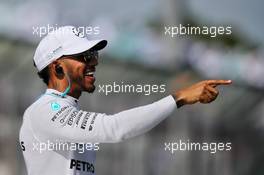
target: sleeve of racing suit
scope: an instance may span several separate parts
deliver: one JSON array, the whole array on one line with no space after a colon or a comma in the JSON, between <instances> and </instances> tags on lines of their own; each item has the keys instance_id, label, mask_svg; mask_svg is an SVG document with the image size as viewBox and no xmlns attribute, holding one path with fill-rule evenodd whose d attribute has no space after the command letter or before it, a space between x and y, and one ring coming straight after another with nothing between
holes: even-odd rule
<instances>
[{"instance_id":1,"label":"sleeve of racing suit","mask_svg":"<svg viewBox=\"0 0 264 175\"><path fill-rule=\"evenodd\" d=\"M106 115L106 114L90 112L79 110L75 107L66 104L61 106L60 110L54 112L49 107L48 109L44 107L40 112L40 117L33 117L31 120L31 125L35 133L40 139L61 140L69 142L96 142L100 143L117 142L145 133L151 129L167 117L174 109L176 105L172 96L168 96L160 100L151 104L134 108L112 115ZM41 115L42 114L49 114L47 115Z\"/></svg>"}]
</instances>

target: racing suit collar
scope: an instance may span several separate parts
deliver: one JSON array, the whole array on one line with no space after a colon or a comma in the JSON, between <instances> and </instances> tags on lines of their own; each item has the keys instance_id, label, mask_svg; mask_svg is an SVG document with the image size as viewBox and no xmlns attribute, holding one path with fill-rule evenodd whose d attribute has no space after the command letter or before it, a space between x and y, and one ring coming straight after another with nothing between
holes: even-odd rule
<instances>
[{"instance_id":1,"label":"racing suit collar","mask_svg":"<svg viewBox=\"0 0 264 175\"><path fill-rule=\"evenodd\" d=\"M63 98L65 98L71 102L71 103L76 104L78 103L78 99L75 98L71 96L67 95L63 97L62 94L64 93L57 91L58 90L47 88L49 89L47 89L45 94L49 94Z\"/></svg>"}]
</instances>

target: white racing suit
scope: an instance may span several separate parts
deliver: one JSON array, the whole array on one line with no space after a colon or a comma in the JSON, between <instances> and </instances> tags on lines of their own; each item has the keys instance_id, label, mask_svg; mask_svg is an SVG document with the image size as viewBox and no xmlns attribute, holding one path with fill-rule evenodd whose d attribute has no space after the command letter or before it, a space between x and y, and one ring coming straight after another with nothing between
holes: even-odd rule
<instances>
[{"instance_id":1,"label":"white racing suit","mask_svg":"<svg viewBox=\"0 0 264 175\"><path fill-rule=\"evenodd\" d=\"M95 168L95 154L99 147L99 143L119 142L132 137L145 133L162 121L173 111L176 106L175 101L172 96L168 96L158 101L151 104L123 111L119 113L111 115L80 110L78 104L78 100L70 96L61 97L62 93L52 89L47 89L46 93L36 101L25 111L19 137L20 142L27 168L28 175L94 175L96 171ZM85 152L75 148L82 148L85 147ZM58 147L61 143L65 146ZM84 145L80 146L81 142Z\"/></svg>"}]
</instances>

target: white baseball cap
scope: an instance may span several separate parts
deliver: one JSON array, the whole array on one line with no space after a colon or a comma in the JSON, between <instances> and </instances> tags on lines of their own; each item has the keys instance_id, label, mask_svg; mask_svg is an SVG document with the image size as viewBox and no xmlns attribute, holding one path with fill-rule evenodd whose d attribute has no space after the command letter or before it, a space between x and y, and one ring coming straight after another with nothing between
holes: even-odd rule
<instances>
[{"instance_id":1,"label":"white baseball cap","mask_svg":"<svg viewBox=\"0 0 264 175\"><path fill-rule=\"evenodd\" d=\"M93 48L96 50L100 50L104 48L107 44L107 40L88 40L85 36L84 34L79 31L73 26L63 26L49 33L41 40L35 52L34 57L34 62L39 72L42 70L51 63L59 58L64 55L69 55L81 53Z\"/></svg>"}]
</instances>

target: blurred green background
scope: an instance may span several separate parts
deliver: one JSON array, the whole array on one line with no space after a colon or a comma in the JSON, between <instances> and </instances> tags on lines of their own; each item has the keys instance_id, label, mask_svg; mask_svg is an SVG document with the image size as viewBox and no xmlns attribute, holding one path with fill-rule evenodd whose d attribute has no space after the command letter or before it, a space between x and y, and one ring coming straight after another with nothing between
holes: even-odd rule
<instances>
[{"instance_id":1,"label":"blurred green background","mask_svg":"<svg viewBox=\"0 0 264 175\"><path fill-rule=\"evenodd\" d=\"M24 110L40 95L44 92L46 87L38 77L32 62L34 51L41 38L33 33L33 28L50 25L59 26L65 25L86 26L98 26L101 34L88 37L108 39L109 43L108 47L102 51L96 75L96 84L110 84L114 81L137 84L166 84L166 93L155 93L148 96L141 94L125 93L105 95L97 91L93 94L82 94L80 104L83 109L111 114L133 107L150 103L157 100L178 89L204 79L232 79L234 83L229 87L219 87L221 95L216 101L208 105L195 104L175 111L173 115L149 132L143 135L118 144L100 144L100 150L97 155L96 169L98 174L149 175L194 175L264 175L264 169L264 90L264 59L263 10L264 2L260 0L251 1L247 0L173 0L131 1L125 0L107 1L75 0L77 1L4 0L0 1L0 96L0 175L23 175L27 173L18 140L18 135ZM188 140L196 142L232 142L232 150L212 154L202 151L178 151L172 154L164 150L164 142L176 142L180 140ZM180 24L198 26L232 26L232 34L219 36L214 38L199 35L171 37L165 34L164 26L177 26Z\"/></svg>"}]
</instances>

